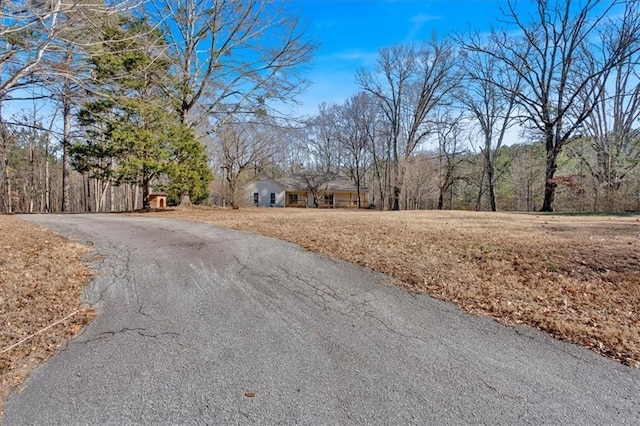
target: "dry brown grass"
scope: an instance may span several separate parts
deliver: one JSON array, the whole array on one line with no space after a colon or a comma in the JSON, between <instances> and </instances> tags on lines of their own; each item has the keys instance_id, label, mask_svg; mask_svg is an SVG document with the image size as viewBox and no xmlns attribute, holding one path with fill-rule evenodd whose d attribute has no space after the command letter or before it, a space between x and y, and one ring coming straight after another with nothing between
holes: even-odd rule
<instances>
[{"instance_id":1,"label":"dry brown grass","mask_svg":"<svg viewBox=\"0 0 640 426\"><path fill-rule=\"evenodd\" d=\"M0 215L0 419L2 418L4 402L11 391L20 385L31 371L44 362L59 348L67 343L94 315L93 310L80 302L82 286L89 280L91 273L81 262L81 257L86 254L87 249L70 242L51 232L12 216ZM67 317L65 321L57 322Z\"/></svg>"},{"instance_id":2,"label":"dry brown grass","mask_svg":"<svg viewBox=\"0 0 640 426\"><path fill-rule=\"evenodd\" d=\"M453 302L471 313L490 316L508 325L529 324L564 340L580 344L629 365L640 366L640 220L638 216L571 216L461 212L392 212L273 209L248 209L236 211L221 209L192 208L153 213L160 216L201 221L235 229L250 231L296 243L311 251L321 252L389 274L399 279L409 291L424 293Z\"/></svg>"}]
</instances>

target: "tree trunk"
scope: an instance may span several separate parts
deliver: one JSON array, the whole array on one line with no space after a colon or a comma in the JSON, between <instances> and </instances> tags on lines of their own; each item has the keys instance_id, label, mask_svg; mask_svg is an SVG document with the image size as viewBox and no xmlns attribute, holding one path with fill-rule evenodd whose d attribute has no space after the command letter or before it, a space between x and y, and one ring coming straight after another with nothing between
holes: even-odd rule
<instances>
[{"instance_id":1,"label":"tree trunk","mask_svg":"<svg viewBox=\"0 0 640 426\"><path fill-rule=\"evenodd\" d=\"M69 212L70 208L70 180L69 171L70 167L69 150L71 130L71 106L70 99L66 96L68 92L68 81L65 85L63 101L63 129L62 152L62 199L61 212Z\"/></svg>"},{"instance_id":2,"label":"tree trunk","mask_svg":"<svg viewBox=\"0 0 640 426\"><path fill-rule=\"evenodd\" d=\"M361 189L360 191L361 185L361 179L360 172L359 163L360 162L356 161L356 180L357 200L357 208L360 209L361 207L361 202L360 195Z\"/></svg>"},{"instance_id":3,"label":"tree trunk","mask_svg":"<svg viewBox=\"0 0 640 426\"><path fill-rule=\"evenodd\" d=\"M3 126L0 130L0 136L2 144L1 148L3 172L2 175L6 192L7 199L6 204L6 213L12 213L11 186L11 179L9 165L9 137L7 129Z\"/></svg>"},{"instance_id":4,"label":"tree trunk","mask_svg":"<svg viewBox=\"0 0 640 426\"><path fill-rule=\"evenodd\" d=\"M228 168L229 172L227 174L227 179L229 190L229 202L233 210L239 209L239 204L236 198L236 191L237 175L235 175L235 172L230 172L231 168Z\"/></svg>"},{"instance_id":5,"label":"tree trunk","mask_svg":"<svg viewBox=\"0 0 640 426\"><path fill-rule=\"evenodd\" d=\"M486 165L482 173L480 180L478 194L476 200L476 211L480 211L482 208L482 198L484 194L484 181L486 170Z\"/></svg>"},{"instance_id":6,"label":"tree trunk","mask_svg":"<svg viewBox=\"0 0 640 426\"><path fill-rule=\"evenodd\" d=\"M400 198L400 194L401 190L398 185L394 184L393 189L393 195L391 211L399 211L400 209L400 203L399 205Z\"/></svg>"},{"instance_id":7,"label":"tree trunk","mask_svg":"<svg viewBox=\"0 0 640 426\"><path fill-rule=\"evenodd\" d=\"M449 189L450 196L449 199L449 210L453 210L454 189L454 181L452 181L452 182Z\"/></svg>"},{"instance_id":8,"label":"tree trunk","mask_svg":"<svg viewBox=\"0 0 640 426\"><path fill-rule=\"evenodd\" d=\"M99 211L106 212L107 210L107 194L109 191L110 183L111 182L107 180L103 185L102 180L100 182L100 200L99 202L100 206L98 210Z\"/></svg>"},{"instance_id":9,"label":"tree trunk","mask_svg":"<svg viewBox=\"0 0 640 426\"><path fill-rule=\"evenodd\" d=\"M93 201L95 209L93 210L96 212L101 212L100 198L102 185L100 179L94 179L93 182Z\"/></svg>"},{"instance_id":10,"label":"tree trunk","mask_svg":"<svg viewBox=\"0 0 640 426\"><path fill-rule=\"evenodd\" d=\"M45 183L44 181L45 189L45 202L44 211L47 213L51 213L51 188L50 165L50 159L49 148L50 139L48 135L46 140L45 155Z\"/></svg>"},{"instance_id":11,"label":"tree trunk","mask_svg":"<svg viewBox=\"0 0 640 426\"><path fill-rule=\"evenodd\" d=\"M144 177L143 180L142 184L143 196L143 210L149 210L150 208L149 195L149 184L150 180L146 177Z\"/></svg>"},{"instance_id":12,"label":"tree trunk","mask_svg":"<svg viewBox=\"0 0 640 426\"><path fill-rule=\"evenodd\" d=\"M192 204L189 193L186 191L185 191L180 194L179 206L191 206Z\"/></svg>"},{"instance_id":13,"label":"tree trunk","mask_svg":"<svg viewBox=\"0 0 640 426\"><path fill-rule=\"evenodd\" d=\"M114 185L110 185L109 190L109 210L110 212L114 212L116 210L115 207L114 186Z\"/></svg>"},{"instance_id":14,"label":"tree trunk","mask_svg":"<svg viewBox=\"0 0 640 426\"><path fill-rule=\"evenodd\" d=\"M139 204L139 191L140 193L138 186L135 184L132 185L133 189L133 206L132 210L136 210Z\"/></svg>"},{"instance_id":15,"label":"tree trunk","mask_svg":"<svg viewBox=\"0 0 640 426\"><path fill-rule=\"evenodd\" d=\"M89 212L93 211L92 206L92 202L91 183L91 179L87 174L86 185L86 195L87 205L86 203L87 211Z\"/></svg>"},{"instance_id":16,"label":"tree trunk","mask_svg":"<svg viewBox=\"0 0 640 426\"><path fill-rule=\"evenodd\" d=\"M29 162L28 167L29 177L28 190L26 195L27 201L27 211L30 213L34 213L35 201L35 148L34 146L35 142L33 134L29 138Z\"/></svg>"},{"instance_id":17,"label":"tree trunk","mask_svg":"<svg viewBox=\"0 0 640 426\"><path fill-rule=\"evenodd\" d=\"M393 183L392 188L391 211L400 211L400 196L401 192L400 183L400 172L399 168L398 159L395 157L393 165L393 178L392 176Z\"/></svg>"},{"instance_id":18,"label":"tree trunk","mask_svg":"<svg viewBox=\"0 0 640 426\"><path fill-rule=\"evenodd\" d=\"M491 211L496 212L497 210L495 191L495 178L494 176L495 172L493 163L491 159L491 155L490 152L487 156L486 163L489 194L490 204Z\"/></svg>"},{"instance_id":19,"label":"tree trunk","mask_svg":"<svg viewBox=\"0 0 640 426\"><path fill-rule=\"evenodd\" d=\"M385 197L384 190L384 183L382 179L382 176L380 172L380 166L378 160L374 153L374 174L377 180L378 185L377 190L378 188L379 198L382 205L377 207L379 210L384 209L384 201ZM375 204L375 201L372 203ZM375 195L375 190L374 193Z\"/></svg>"},{"instance_id":20,"label":"tree trunk","mask_svg":"<svg viewBox=\"0 0 640 426\"><path fill-rule=\"evenodd\" d=\"M5 164L6 183L7 195L7 213L13 213L12 198L11 178L9 169L8 164Z\"/></svg>"},{"instance_id":21,"label":"tree trunk","mask_svg":"<svg viewBox=\"0 0 640 426\"><path fill-rule=\"evenodd\" d=\"M557 184L554 180L555 173L557 170L557 157L560 151L558 143L553 143L553 136L547 136L546 148L547 152L544 198L542 207L539 211L544 212L553 212L554 208L553 204L555 195L555 191Z\"/></svg>"}]
</instances>

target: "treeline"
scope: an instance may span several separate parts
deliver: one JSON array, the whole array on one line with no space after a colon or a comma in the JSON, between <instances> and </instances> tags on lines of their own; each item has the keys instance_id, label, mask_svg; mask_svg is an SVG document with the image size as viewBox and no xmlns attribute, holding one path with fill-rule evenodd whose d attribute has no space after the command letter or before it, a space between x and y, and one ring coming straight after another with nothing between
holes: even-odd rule
<instances>
[{"instance_id":1,"label":"treeline","mask_svg":"<svg viewBox=\"0 0 640 426\"><path fill-rule=\"evenodd\" d=\"M1 2L2 16L0 102L0 205L3 211L104 211L147 207L150 191L165 191L174 203L200 202L238 207L244 203L243 185L256 176L318 171L343 173L370 193L369 200L380 210L425 209L624 211L640 209L640 78L640 2L608 0L507 2L498 13L501 26L484 35L471 32L380 49L375 66L360 70L354 77L360 89L340 103L320 105L315 117L285 117L275 106L292 101L305 86L299 67L309 61L314 47L283 3L248 0L233 2L182 1L177 8L170 0L150 0L135 5L87 0L65 6L58 2ZM5 118L7 107L22 98L32 98L31 107Z\"/></svg>"},{"instance_id":2,"label":"treeline","mask_svg":"<svg viewBox=\"0 0 640 426\"><path fill-rule=\"evenodd\" d=\"M213 170L205 146L223 124L258 117L277 117L271 105L291 101L305 86L299 74L300 65L307 63L315 47L305 36L295 15L290 14L285 2L250 0L237 1L163 0L78 0L69 2L20 0L0 3L0 209L5 212L112 211L148 207L150 191L165 191L173 202L187 204L208 199Z\"/></svg>"},{"instance_id":3,"label":"treeline","mask_svg":"<svg viewBox=\"0 0 640 426\"><path fill-rule=\"evenodd\" d=\"M472 33L443 39L434 38L421 44L394 46L380 50L374 69L360 71L355 77L362 91L341 104L322 107L315 124L314 160L320 168L343 168L357 181L366 176L379 205L384 209L421 208L468 208L497 210L499 195L502 209L524 210L554 211L557 194L563 209L602 210L637 209L639 146L640 89L638 75L640 15L637 2L584 1L580 2L538 1L529 10L509 1L502 12L505 28L492 30L488 37ZM523 141L543 146L521 147ZM514 196L526 186L528 195ZM527 177L536 177L535 182L527 182ZM507 149L506 144L519 144Z\"/></svg>"},{"instance_id":4,"label":"treeline","mask_svg":"<svg viewBox=\"0 0 640 426\"><path fill-rule=\"evenodd\" d=\"M245 196L236 192L244 182L261 173L281 174L314 170L347 174L357 185L366 186L376 208L388 210L405 209L552 210L605 211L638 210L640 143L637 120L640 113L639 57L640 17L638 1L591 1L573 2L556 1L506 2L499 19L504 26L485 35L470 33L384 48L378 52L376 65L354 75L361 89L341 103L320 105L318 113L296 132L290 132L285 145L272 138L260 138L247 123L237 126L216 144L215 158L224 166L215 189L216 201L236 205Z\"/></svg>"}]
</instances>

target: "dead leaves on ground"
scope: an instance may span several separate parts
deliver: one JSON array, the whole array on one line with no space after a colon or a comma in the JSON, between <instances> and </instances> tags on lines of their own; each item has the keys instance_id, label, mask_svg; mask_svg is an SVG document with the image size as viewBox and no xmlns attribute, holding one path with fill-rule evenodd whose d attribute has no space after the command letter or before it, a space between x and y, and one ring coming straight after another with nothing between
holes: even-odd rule
<instances>
[{"instance_id":1,"label":"dead leaves on ground","mask_svg":"<svg viewBox=\"0 0 640 426\"><path fill-rule=\"evenodd\" d=\"M94 316L93 310L81 304L81 288L90 278L92 274L81 261L81 257L86 254L87 249L66 240L53 233L21 220L13 216L0 215L0 392L0 416L4 401L11 390L15 389L37 365L46 360L60 347L66 344L70 338L78 333ZM74 315L42 332L47 327L76 311Z\"/></svg>"}]
</instances>

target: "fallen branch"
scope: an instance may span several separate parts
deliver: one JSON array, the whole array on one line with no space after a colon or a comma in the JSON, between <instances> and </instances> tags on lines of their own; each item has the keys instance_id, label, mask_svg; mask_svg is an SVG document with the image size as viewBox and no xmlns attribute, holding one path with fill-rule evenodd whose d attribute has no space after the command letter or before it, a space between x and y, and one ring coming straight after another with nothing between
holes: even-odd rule
<instances>
[{"instance_id":1,"label":"fallen branch","mask_svg":"<svg viewBox=\"0 0 640 426\"><path fill-rule=\"evenodd\" d=\"M35 333L4 349L0 353L3 354L18 346L23 343L44 332L50 328L67 320L78 313L77 310L64 318L57 321L40 330Z\"/></svg>"}]
</instances>

